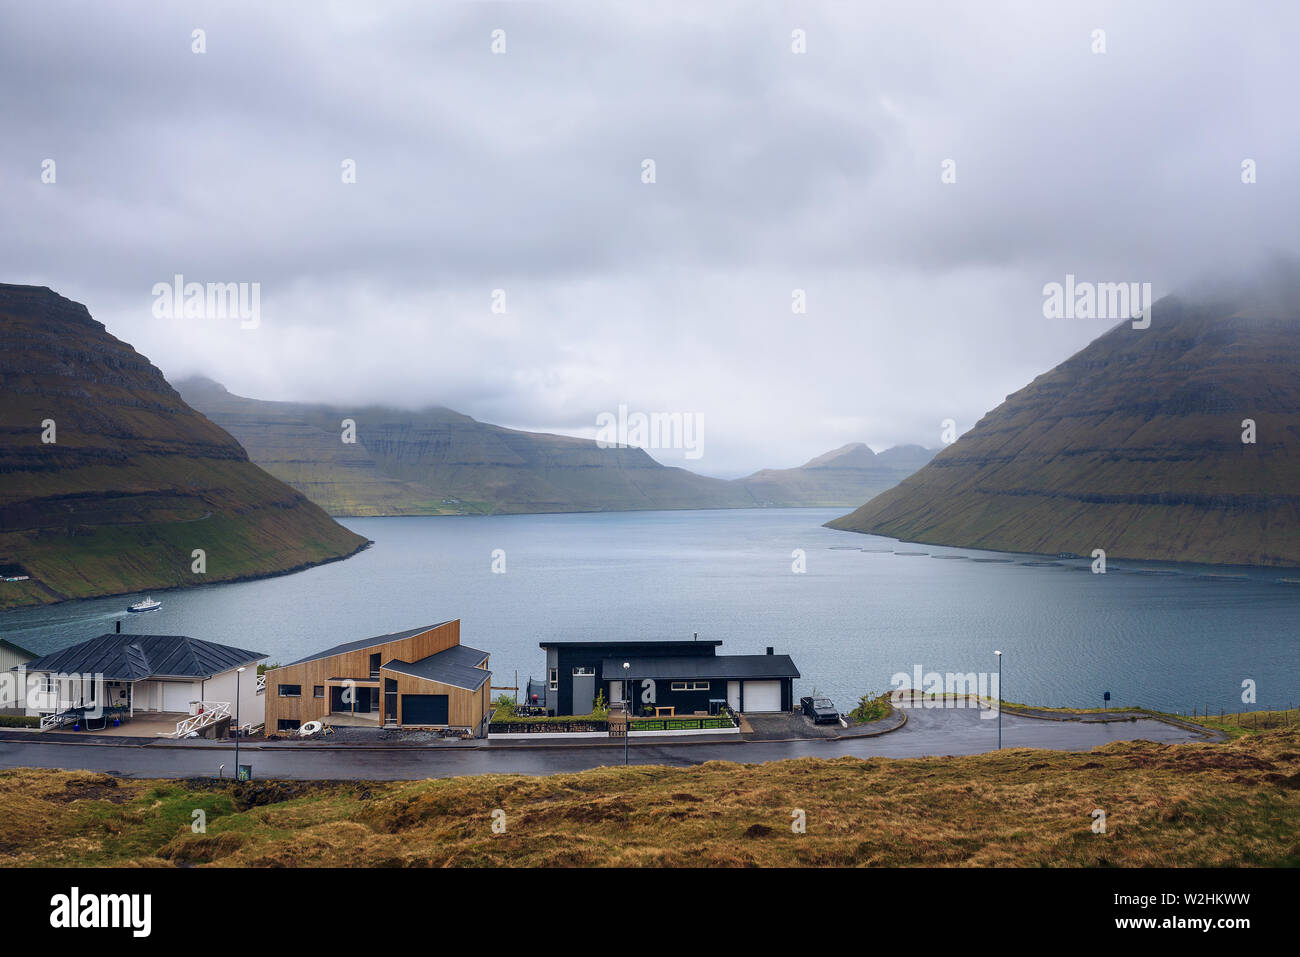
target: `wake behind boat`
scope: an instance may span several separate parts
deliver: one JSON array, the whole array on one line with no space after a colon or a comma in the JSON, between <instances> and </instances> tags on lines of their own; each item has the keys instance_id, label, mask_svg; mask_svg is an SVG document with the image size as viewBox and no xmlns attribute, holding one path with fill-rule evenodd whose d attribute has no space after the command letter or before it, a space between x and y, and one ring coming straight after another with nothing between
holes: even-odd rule
<instances>
[{"instance_id":1,"label":"wake behind boat","mask_svg":"<svg viewBox=\"0 0 1300 957\"><path fill-rule=\"evenodd\" d=\"M148 595L142 601L129 605L127 611L131 613L141 613L155 610L161 607L162 602L153 600Z\"/></svg>"}]
</instances>

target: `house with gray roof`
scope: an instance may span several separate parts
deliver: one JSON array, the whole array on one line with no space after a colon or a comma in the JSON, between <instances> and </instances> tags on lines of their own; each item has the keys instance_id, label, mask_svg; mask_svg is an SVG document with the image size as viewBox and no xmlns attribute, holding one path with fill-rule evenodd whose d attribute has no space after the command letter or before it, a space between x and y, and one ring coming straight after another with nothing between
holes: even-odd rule
<instances>
[{"instance_id":1,"label":"house with gray roof","mask_svg":"<svg viewBox=\"0 0 1300 957\"><path fill-rule=\"evenodd\" d=\"M789 655L777 655L770 646L763 655L719 655L720 640L541 641L547 657L546 683L528 681L526 703L555 715L583 715L591 712L595 701L603 694L605 701L639 715L692 715L715 714L724 706L737 713L771 713L794 709L793 681L801 676Z\"/></svg>"},{"instance_id":2,"label":"house with gray roof","mask_svg":"<svg viewBox=\"0 0 1300 957\"><path fill-rule=\"evenodd\" d=\"M118 632L101 635L33 659L11 670L22 676L26 689L26 714L46 717L81 711L117 713L128 717L145 712L182 718L221 706L233 718L237 713L240 725L256 725L262 722L262 707L256 679L256 665L266 657L265 653L181 635L140 635Z\"/></svg>"},{"instance_id":3,"label":"house with gray roof","mask_svg":"<svg viewBox=\"0 0 1300 957\"><path fill-rule=\"evenodd\" d=\"M266 729L269 734L296 732L306 722L317 721L336 725L417 729L456 730L478 735L485 732L491 709L489 653L460 643L460 620L454 620L337 644L266 673Z\"/></svg>"}]
</instances>

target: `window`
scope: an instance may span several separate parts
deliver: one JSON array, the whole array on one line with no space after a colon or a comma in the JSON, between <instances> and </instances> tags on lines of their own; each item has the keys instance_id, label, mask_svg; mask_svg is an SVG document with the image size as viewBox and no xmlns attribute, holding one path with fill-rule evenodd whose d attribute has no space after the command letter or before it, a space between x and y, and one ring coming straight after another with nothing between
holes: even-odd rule
<instances>
[{"instance_id":1,"label":"window","mask_svg":"<svg viewBox=\"0 0 1300 957\"><path fill-rule=\"evenodd\" d=\"M277 731L292 731L299 730L301 722L296 719L279 719L277 725Z\"/></svg>"},{"instance_id":2,"label":"window","mask_svg":"<svg viewBox=\"0 0 1300 957\"><path fill-rule=\"evenodd\" d=\"M549 673L548 690L558 690L558 669L554 668L549 669Z\"/></svg>"},{"instance_id":3,"label":"window","mask_svg":"<svg viewBox=\"0 0 1300 957\"><path fill-rule=\"evenodd\" d=\"M302 692L301 685L294 685L280 684L278 687L278 697L301 697Z\"/></svg>"},{"instance_id":4,"label":"window","mask_svg":"<svg viewBox=\"0 0 1300 957\"><path fill-rule=\"evenodd\" d=\"M710 682L706 681L673 681L671 684L671 691L706 691L710 689Z\"/></svg>"},{"instance_id":5,"label":"window","mask_svg":"<svg viewBox=\"0 0 1300 957\"><path fill-rule=\"evenodd\" d=\"M325 698L325 690L324 686L314 686L313 695L314 698Z\"/></svg>"},{"instance_id":6,"label":"window","mask_svg":"<svg viewBox=\"0 0 1300 957\"><path fill-rule=\"evenodd\" d=\"M699 691L706 691L710 689L710 682L706 681L696 681L692 683L692 690Z\"/></svg>"},{"instance_id":7,"label":"window","mask_svg":"<svg viewBox=\"0 0 1300 957\"><path fill-rule=\"evenodd\" d=\"M379 678L382 661L382 653L374 653L369 656L370 678Z\"/></svg>"},{"instance_id":8,"label":"window","mask_svg":"<svg viewBox=\"0 0 1300 957\"><path fill-rule=\"evenodd\" d=\"M573 676L595 676L595 671L594 667L584 666L575 666L572 672Z\"/></svg>"},{"instance_id":9,"label":"window","mask_svg":"<svg viewBox=\"0 0 1300 957\"><path fill-rule=\"evenodd\" d=\"M688 683L684 681L673 681L671 684L671 691L683 691L688 690Z\"/></svg>"}]
</instances>

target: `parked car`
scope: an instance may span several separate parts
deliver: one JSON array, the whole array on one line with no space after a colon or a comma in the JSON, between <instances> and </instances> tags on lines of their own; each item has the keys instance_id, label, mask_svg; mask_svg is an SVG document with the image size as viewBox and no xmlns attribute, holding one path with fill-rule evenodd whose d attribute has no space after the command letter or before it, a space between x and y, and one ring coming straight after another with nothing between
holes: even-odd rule
<instances>
[{"instance_id":1,"label":"parked car","mask_svg":"<svg viewBox=\"0 0 1300 957\"><path fill-rule=\"evenodd\" d=\"M801 697L801 707L804 714L813 720L814 724L833 723L838 723L840 715L830 698L820 697L809 697Z\"/></svg>"}]
</instances>

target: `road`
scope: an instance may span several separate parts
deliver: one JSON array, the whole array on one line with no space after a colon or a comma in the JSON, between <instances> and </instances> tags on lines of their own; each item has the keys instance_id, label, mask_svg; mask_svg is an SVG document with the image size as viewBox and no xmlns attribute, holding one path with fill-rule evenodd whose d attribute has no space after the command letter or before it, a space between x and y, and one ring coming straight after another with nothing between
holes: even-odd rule
<instances>
[{"instance_id":1,"label":"road","mask_svg":"<svg viewBox=\"0 0 1300 957\"><path fill-rule=\"evenodd\" d=\"M564 747L489 745L478 747L325 747L309 744L241 745L240 763L251 764L255 777L310 780L404 780L495 773L540 775L623 764L623 745ZM975 709L910 709L907 726L876 738L763 742L661 743L631 742L630 757L633 764L689 766L712 760L759 763L802 757L836 758L841 756L902 758L979 753L997 749L997 721L982 719ZM96 770L126 777L167 778L215 775L223 763L228 776L234 768L233 745L225 742L122 744L56 743L39 739L16 741L10 736L0 742L0 768L29 767ZM1003 714L1003 746L1082 751L1113 741L1140 739L1170 743L1205 740L1193 732L1150 719L1110 723L1048 721Z\"/></svg>"}]
</instances>

